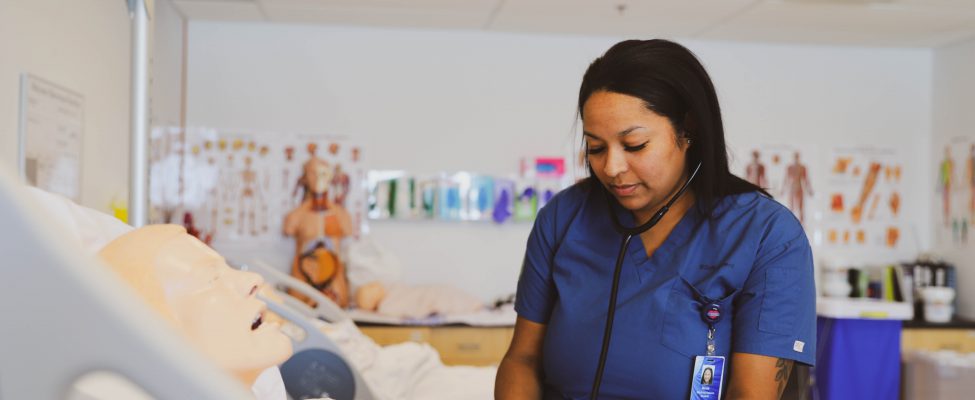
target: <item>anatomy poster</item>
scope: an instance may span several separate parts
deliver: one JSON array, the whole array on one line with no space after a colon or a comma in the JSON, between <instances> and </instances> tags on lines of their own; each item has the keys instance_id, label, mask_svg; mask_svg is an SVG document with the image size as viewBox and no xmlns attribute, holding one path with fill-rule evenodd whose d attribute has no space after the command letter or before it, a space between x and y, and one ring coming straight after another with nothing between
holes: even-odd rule
<instances>
[{"instance_id":1,"label":"anatomy poster","mask_svg":"<svg viewBox=\"0 0 975 400\"><path fill-rule=\"evenodd\" d=\"M347 209L355 226L362 226L365 207L364 172L361 166L362 152L360 147L345 138L324 136L245 133L197 128L183 132L177 128L157 128L152 131L150 162L150 195L153 222L181 223L205 242L221 240L281 239L281 223L285 215L301 203L306 194L301 180L303 165L313 158L324 160L329 169L329 195L331 200Z\"/></svg>"},{"instance_id":2,"label":"anatomy poster","mask_svg":"<svg viewBox=\"0 0 975 400\"><path fill-rule=\"evenodd\" d=\"M877 146L833 147L827 158L828 174L824 191L827 203L822 226L823 243L828 246L848 246L853 248L894 249L902 245L904 233L904 219L902 215L904 194L903 186L904 166L897 149Z\"/></svg>"},{"instance_id":3,"label":"anatomy poster","mask_svg":"<svg viewBox=\"0 0 975 400\"><path fill-rule=\"evenodd\" d=\"M935 213L936 233L939 242L960 245L969 243L969 234L975 219L975 137L951 137L939 150L935 159L937 163L936 168L935 193L937 212Z\"/></svg>"},{"instance_id":4,"label":"anatomy poster","mask_svg":"<svg viewBox=\"0 0 975 400\"><path fill-rule=\"evenodd\" d=\"M810 156L795 146L785 145L766 145L752 148L746 158L745 169L741 176L752 183L764 188L775 198L792 210L798 219L805 224L812 214L811 199L814 193L811 183L812 168L808 166Z\"/></svg>"}]
</instances>

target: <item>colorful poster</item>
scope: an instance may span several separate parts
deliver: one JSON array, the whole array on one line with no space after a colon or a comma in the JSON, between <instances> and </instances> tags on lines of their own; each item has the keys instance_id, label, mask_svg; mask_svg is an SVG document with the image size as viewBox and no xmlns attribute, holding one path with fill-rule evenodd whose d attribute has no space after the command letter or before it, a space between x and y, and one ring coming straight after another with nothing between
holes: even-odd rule
<instances>
[{"instance_id":1,"label":"colorful poster","mask_svg":"<svg viewBox=\"0 0 975 400\"><path fill-rule=\"evenodd\" d=\"M857 248L892 249L901 246L905 223L902 215L904 194L903 175L903 161L895 148L876 146L834 147L827 158L829 169L824 192L827 197L827 207L821 227L822 243L828 247L848 246Z\"/></svg>"},{"instance_id":2,"label":"colorful poster","mask_svg":"<svg viewBox=\"0 0 975 400\"><path fill-rule=\"evenodd\" d=\"M950 138L940 149L942 153L936 159L936 183L935 187L937 212L935 214L936 235L939 243L951 243L955 245L966 245L969 241L969 232L975 222L975 138L958 136Z\"/></svg>"}]
</instances>

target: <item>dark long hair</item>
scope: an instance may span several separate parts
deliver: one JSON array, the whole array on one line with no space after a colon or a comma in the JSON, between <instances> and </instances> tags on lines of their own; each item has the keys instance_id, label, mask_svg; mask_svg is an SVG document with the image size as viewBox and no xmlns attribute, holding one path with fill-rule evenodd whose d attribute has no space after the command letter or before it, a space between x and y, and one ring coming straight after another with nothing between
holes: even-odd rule
<instances>
[{"instance_id":1,"label":"dark long hair","mask_svg":"<svg viewBox=\"0 0 975 400\"><path fill-rule=\"evenodd\" d=\"M689 170L701 162L701 168L691 185L699 208L706 215L710 215L717 201L723 196L756 191L771 198L765 190L731 173L728 164L728 157L719 104L714 86L704 67L690 50L674 42L660 39L648 40L629 40L618 43L591 64L585 74L579 91L578 110L581 119L584 104L592 94L598 91L608 91L640 98L651 111L668 118L680 138L691 139L693 143L687 151L686 165ZM596 178L587 160L591 181Z\"/></svg>"}]
</instances>

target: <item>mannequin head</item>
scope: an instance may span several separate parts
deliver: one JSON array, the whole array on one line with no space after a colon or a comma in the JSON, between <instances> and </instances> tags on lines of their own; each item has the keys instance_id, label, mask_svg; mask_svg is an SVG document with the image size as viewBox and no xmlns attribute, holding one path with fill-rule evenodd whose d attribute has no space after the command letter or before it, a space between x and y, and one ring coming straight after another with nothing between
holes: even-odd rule
<instances>
[{"instance_id":1,"label":"mannequin head","mask_svg":"<svg viewBox=\"0 0 975 400\"><path fill-rule=\"evenodd\" d=\"M379 305L385 296L386 294L386 289L383 284L377 281L374 281L359 287L355 293L355 299L358 308L366 310L375 311L377 310Z\"/></svg>"},{"instance_id":2,"label":"mannequin head","mask_svg":"<svg viewBox=\"0 0 975 400\"><path fill-rule=\"evenodd\" d=\"M316 195L321 195L327 192L332 179L332 170L329 164L324 160L317 158L312 158L304 164L304 180L306 184L307 192Z\"/></svg>"},{"instance_id":3,"label":"mannequin head","mask_svg":"<svg viewBox=\"0 0 975 400\"><path fill-rule=\"evenodd\" d=\"M265 321L266 305L255 297L263 282L259 275L231 269L222 257L177 225L150 225L127 233L105 246L99 254L101 258L189 340L191 344L224 369L234 374L249 386L263 370L286 360L292 353L290 340L279 331L279 325Z\"/></svg>"}]
</instances>

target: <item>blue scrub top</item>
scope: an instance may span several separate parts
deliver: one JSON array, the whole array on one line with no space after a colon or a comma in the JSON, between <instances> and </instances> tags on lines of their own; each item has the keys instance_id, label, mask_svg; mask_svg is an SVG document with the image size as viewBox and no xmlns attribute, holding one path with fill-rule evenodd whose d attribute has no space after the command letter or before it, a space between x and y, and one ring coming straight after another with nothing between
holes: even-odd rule
<instances>
[{"instance_id":1,"label":"blue scrub top","mask_svg":"<svg viewBox=\"0 0 975 400\"><path fill-rule=\"evenodd\" d=\"M740 352L790 359L810 365L815 363L815 293L811 249L800 223L787 208L757 192L722 197L709 219L692 206L675 227L666 240L648 259L642 241L635 237L629 244L622 269L612 338L600 391L600 398L689 399L694 356L706 354L707 328L699 310L705 298L718 302L724 315L716 326L716 355L727 356L726 374L730 368L730 353ZM622 240L608 216L605 195L582 182L560 193L540 210L531 233L518 286L515 308L521 318L547 325L543 348L543 375L546 398L587 399L599 358L615 264ZM617 211L624 225L634 226L633 214L621 209Z\"/></svg>"}]
</instances>

